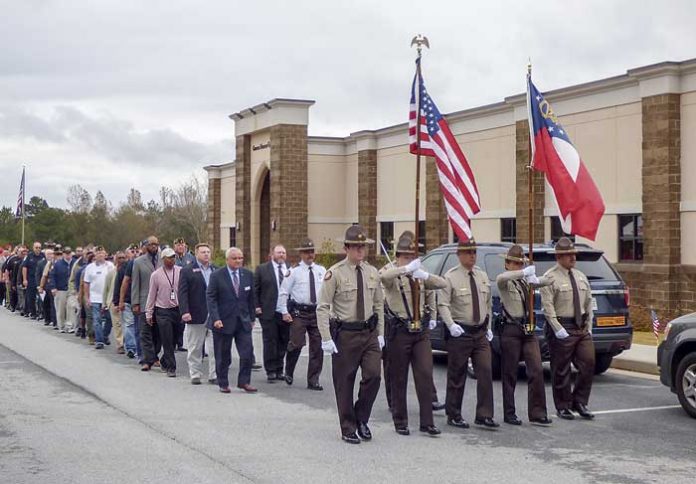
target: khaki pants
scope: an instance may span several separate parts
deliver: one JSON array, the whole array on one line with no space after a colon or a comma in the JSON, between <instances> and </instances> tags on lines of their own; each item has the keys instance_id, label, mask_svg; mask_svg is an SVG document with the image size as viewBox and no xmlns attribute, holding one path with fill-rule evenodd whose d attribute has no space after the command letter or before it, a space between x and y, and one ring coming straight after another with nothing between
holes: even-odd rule
<instances>
[{"instance_id":1,"label":"khaki pants","mask_svg":"<svg viewBox=\"0 0 696 484\"><path fill-rule=\"evenodd\" d=\"M58 328L62 331L66 331L66 323L68 316L68 292L64 290L60 290L55 293L54 299L54 303L56 315L56 319Z\"/></svg>"},{"instance_id":2,"label":"khaki pants","mask_svg":"<svg viewBox=\"0 0 696 484\"><path fill-rule=\"evenodd\" d=\"M203 356L204 346L209 358L208 363L208 378L213 379L217 378L212 332L208 330L205 324L187 324L184 331L184 343L187 349L187 361L191 378L202 378L203 370Z\"/></svg>"},{"instance_id":3,"label":"khaki pants","mask_svg":"<svg viewBox=\"0 0 696 484\"><path fill-rule=\"evenodd\" d=\"M121 313L113 304L109 304L109 312L111 317L112 325L115 334L115 338L117 342L117 349L123 349L124 344L124 340L122 327L121 320Z\"/></svg>"},{"instance_id":4,"label":"khaki pants","mask_svg":"<svg viewBox=\"0 0 696 484\"><path fill-rule=\"evenodd\" d=\"M80 306L76 294L70 291L67 295L66 321L69 331L76 331L79 327L79 320Z\"/></svg>"}]
</instances>

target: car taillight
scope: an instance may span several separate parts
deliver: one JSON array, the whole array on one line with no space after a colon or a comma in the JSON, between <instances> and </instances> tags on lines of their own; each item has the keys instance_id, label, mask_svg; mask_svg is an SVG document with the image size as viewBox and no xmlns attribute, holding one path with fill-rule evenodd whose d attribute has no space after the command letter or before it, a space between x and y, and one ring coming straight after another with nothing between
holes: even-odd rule
<instances>
[{"instance_id":1,"label":"car taillight","mask_svg":"<svg viewBox=\"0 0 696 484\"><path fill-rule=\"evenodd\" d=\"M627 286L624 290L624 298L625 304L627 308L630 306L630 291L628 287Z\"/></svg>"}]
</instances>

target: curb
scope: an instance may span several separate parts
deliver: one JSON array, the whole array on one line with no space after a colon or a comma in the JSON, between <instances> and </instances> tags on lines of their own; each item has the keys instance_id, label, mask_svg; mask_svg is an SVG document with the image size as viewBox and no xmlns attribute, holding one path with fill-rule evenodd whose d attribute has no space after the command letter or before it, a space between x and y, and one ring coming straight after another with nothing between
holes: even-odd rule
<instances>
[{"instance_id":1,"label":"curb","mask_svg":"<svg viewBox=\"0 0 696 484\"><path fill-rule=\"evenodd\" d=\"M659 368L656 363L653 363L645 361L626 359L615 357L611 364L611 368L650 374L655 375L659 375Z\"/></svg>"}]
</instances>

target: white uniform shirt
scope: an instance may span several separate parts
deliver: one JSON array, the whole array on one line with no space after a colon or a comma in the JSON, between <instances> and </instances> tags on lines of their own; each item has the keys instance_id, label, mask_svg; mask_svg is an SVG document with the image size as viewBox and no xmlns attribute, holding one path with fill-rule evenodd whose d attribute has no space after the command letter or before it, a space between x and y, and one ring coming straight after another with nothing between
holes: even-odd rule
<instances>
[{"instance_id":1,"label":"white uniform shirt","mask_svg":"<svg viewBox=\"0 0 696 484\"><path fill-rule=\"evenodd\" d=\"M107 274L115 267L110 261L106 261L98 265L95 261L91 263L84 269L84 282L89 283L89 293L90 303L97 304L95 303L103 304L103 291Z\"/></svg>"},{"instance_id":2,"label":"white uniform shirt","mask_svg":"<svg viewBox=\"0 0 696 484\"><path fill-rule=\"evenodd\" d=\"M280 289L276 311L282 314L287 314L287 301L289 295L296 303L303 304L311 304L310 289L309 266L300 261L299 265L290 270L290 274L285 277ZM325 268L319 264L313 263L310 270L314 273L315 285L315 292L317 301L318 301L321 288L326 272Z\"/></svg>"}]
</instances>

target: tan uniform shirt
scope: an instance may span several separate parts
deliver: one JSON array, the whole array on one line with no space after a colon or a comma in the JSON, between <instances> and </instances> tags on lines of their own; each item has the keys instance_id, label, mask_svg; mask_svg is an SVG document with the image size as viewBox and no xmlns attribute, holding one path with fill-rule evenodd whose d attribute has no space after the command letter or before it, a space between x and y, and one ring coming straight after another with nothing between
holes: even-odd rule
<instances>
[{"instance_id":1,"label":"tan uniform shirt","mask_svg":"<svg viewBox=\"0 0 696 484\"><path fill-rule=\"evenodd\" d=\"M412 299L411 286L406 275L405 266L397 267L395 263L389 263L380 270L381 281L384 287L384 291L385 301L390 309L399 317L403 319L408 319L408 315L404 306L400 286L399 276L401 276L401 282L406 300L409 305L409 310L413 312L412 303ZM430 319L435 319L437 314L434 314L435 304L435 290L445 288L447 284L444 278L431 274L426 281L415 280L419 285L421 292L420 305L421 316L426 303L431 309Z\"/></svg>"},{"instance_id":2,"label":"tan uniform shirt","mask_svg":"<svg viewBox=\"0 0 696 484\"><path fill-rule=\"evenodd\" d=\"M545 273L544 278L549 279L549 285L541 289L542 308L547 321L556 333L562 326L557 317L574 317L573 293L568 270L557 264ZM580 304L582 313L587 313L587 329L591 332L593 316L591 288L587 277L581 272L576 269L571 269L578 287Z\"/></svg>"},{"instance_id":3,"label":"tan uniform shirt","mask_svg":"<svg viewBox=\"0 0 696 484\"><path fill-rule=\"evenodd\" d=\"M324 278L316 311L319 330L324 341L331 339L329 324L330 314L342 321L352 322L357 320L357 276L356 265L344 259L333 266L328 270ZM361 262L364 295L365 317L367 319L376 313L378 317L378 335L384 335L384 325L383 294L377 269L365 261Z\"/></svg>"},{"instance_id":4,"label":"tan uniform shirt","mask_svg":"<svg viewBox=\"0 0 696 484\"><path fill-rule=\"evenodd\" d=\"M472 292L469 277L469 271L460 264L448 271L444 276L448 286L441 290L439 295L438 310L443 321L449 327L456 321L468 325L482 325L487 315L489 328L492 320L492 303L490 282L486 273L476 266L472 269L476 284L478 293L480 321L473 321Z\"/></svg>"},{"instance_id":5,"label":"tan uniform shirt","mask_svg":"<svg viewBox=\"0 0 696 484\"><path fill-rule=\"evenodd\" d=\"M498 275L496 282L499 291L502 304L507 312L511 317L516 319L525 317L528 313L528 308L524 305L521 291L526 291L525 295L528 299L528 285L519 283L524 281L524 273L521 269L516 271L506 271ZM544 277L538 277L540 283L533 285L536 287L543 287L548 285L552 282Z\"/></svg>"}]
</instances>

